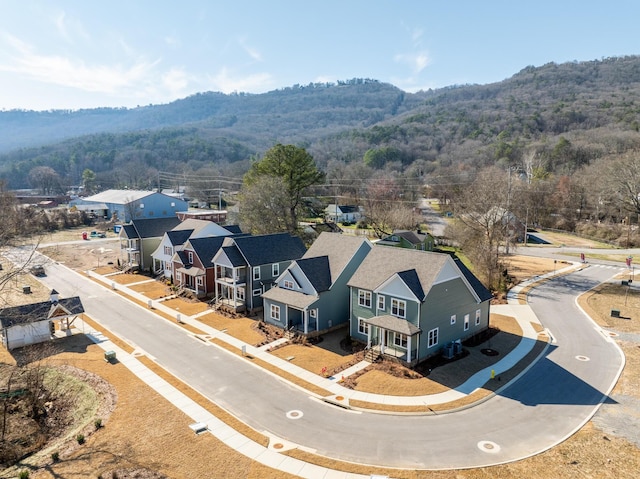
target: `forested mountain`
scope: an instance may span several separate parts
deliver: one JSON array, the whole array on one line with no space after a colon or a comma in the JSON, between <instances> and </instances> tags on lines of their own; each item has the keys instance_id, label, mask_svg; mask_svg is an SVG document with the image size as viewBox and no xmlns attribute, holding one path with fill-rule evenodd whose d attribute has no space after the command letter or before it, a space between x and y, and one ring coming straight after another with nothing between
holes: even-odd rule
<instances>
[{"instance_id":1,"label":"forested mountain","mask_svg":"<svg viewBox=\"0 0 640 479\"><path fill-rule=\"evenodd\" d=\"M423 176L449 170L475 169L496 163L506 165L516 164L528 156L535 157L548 173L569 173L598 158L640 147L640 57L635 56L525 68L510 78L494 84L456 86L411 94L375 80L356 79L336 84L299 85L258 95L242 94L201 93L169 104L128 109L102 109L42 112L18 111L0 112L0 174L15 188L29 186L28 175L37 166L50 166L68 185L80 183L84 169L94 170L101 185L141 187L155 185L158 170L192 175L207 172L239 176L247 167L249 157L263 152L277 142L298 144L308 149L330 178L338 178L345 167L357 167Z\"/></svg>"}]
</instances>

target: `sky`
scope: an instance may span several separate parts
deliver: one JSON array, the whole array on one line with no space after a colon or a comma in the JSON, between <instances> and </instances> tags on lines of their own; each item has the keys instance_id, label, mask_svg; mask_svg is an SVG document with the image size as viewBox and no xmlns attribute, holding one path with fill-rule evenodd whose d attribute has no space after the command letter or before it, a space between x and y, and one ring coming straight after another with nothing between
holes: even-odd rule
<instances>
[{"instance_id":1,"label":"sky","mask_svg":"<svg viewBox=\"0 0 640 479\"><path fill-rule=\"evenodd\" d=\"M617 56L640 54L636 23L640 17L640 1L553 0L520 1L484 0L328 0L320 1L298 0L0 0L0 111L14 109L40 110L138 106L166 103L204 91L261 93L300 84L332 82L354 78L372 78L411 92L462 84L484 84L504 80L527 66L540 66L550 62L587 61Z\"/></svg>"}]
</instances>

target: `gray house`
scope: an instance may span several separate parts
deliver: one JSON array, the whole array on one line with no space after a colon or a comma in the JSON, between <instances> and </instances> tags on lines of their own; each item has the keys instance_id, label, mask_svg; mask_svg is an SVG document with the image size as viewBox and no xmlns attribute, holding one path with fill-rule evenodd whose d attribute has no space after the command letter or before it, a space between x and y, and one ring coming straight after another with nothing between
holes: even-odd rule
<instances>
[{"instance_id":1,"label":"gray house","mask_svg":"<svg viewBox=\"0 0 640 479\"><path fill-rule=\"evenodd\" d=\"M349 281L351 306L350 333L352 337L366 343L368 347L379 353L396 357L410 365L414 365L430 356L441 353L449 354L461 349L461 341L466 339L488 328L491 294L464 265L447 254L375 246Z\"/></svg>"},{"instance_id":2,"label":"gray house","mask_svg":"<svg viewBox=\"0 0 640 479\"><path fill-rule=\"evenodd\" d=\"M215 303L224 308L235 312L260 310L263 305L262 294L273 286L274 282L293 260L301 258L307 249L299 238L286 233L237 237L226 237L221 248L215 255L212 261L215 267Z\"/></svg>"},{"instance_id":3,"label":"gray house","mask_svg":"<svg viewBox=\"0 0 640 479\"><path fill-rule=\"evenodd\" d=\"M349 291L347 282L372 248L371 242L365 238L322 232L302 258L293 262L280 276L276 281L276 286L263 294L264 308L264 321L286 329L294 328L305 335L316 335L349 322Z\"/></svg>"}]
</instances>

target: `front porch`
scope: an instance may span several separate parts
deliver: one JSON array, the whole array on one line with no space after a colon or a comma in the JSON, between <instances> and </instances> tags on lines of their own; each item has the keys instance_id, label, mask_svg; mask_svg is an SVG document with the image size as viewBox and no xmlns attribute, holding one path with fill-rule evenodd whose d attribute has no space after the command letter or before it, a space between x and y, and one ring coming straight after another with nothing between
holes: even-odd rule
<instances>
[{"instance_id":1,"label":"front porch","mask_svg":"<svg viewBox=\"0 0 640 479\"><path fill-rule=\"evenodd\" d=\"M390 357L400 360L410 365L417 363L418 355L419 334L422 330L404 319L389 315L383 315L364 320L368 326L367 336L368 334L367 349L372 352L371 357L376 357L379 355Z\"/></svg>"}]
</instances>

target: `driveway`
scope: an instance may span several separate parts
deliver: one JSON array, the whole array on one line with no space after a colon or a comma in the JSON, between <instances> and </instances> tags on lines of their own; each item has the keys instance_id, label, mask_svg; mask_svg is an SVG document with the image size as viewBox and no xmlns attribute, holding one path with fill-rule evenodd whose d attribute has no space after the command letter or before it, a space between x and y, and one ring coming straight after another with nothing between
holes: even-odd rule
<instances>
[{"instance_id":1,"label":"driveway","mask_svg":"<svg viewBox=\"0 0 640 479\"><path fill-rule=\"evenodd\" d=\"M257 430L264 431L328 457L352 462L402 468L433 469L478 467L520 459L540 452L562 441L588 421L614 385L623 364L623 356L614 342L577 309L574 297L609 278L615 271L594 267L550 281L535 289L531 296L531 306L545 326L549 328L555 340L543 357L516 382L485 403L456 413L433 416L407 416L352 412L320 402L308 394L244 360L213 345L204 344L170 322L159 318L149 311L59 264L52 264L43 282L65 296L80 295L89 315L117 335L130 341L156 359L158 363ZM292 410L300 411L296 416L286 414Z\"/></svg>"}]
</instances>

